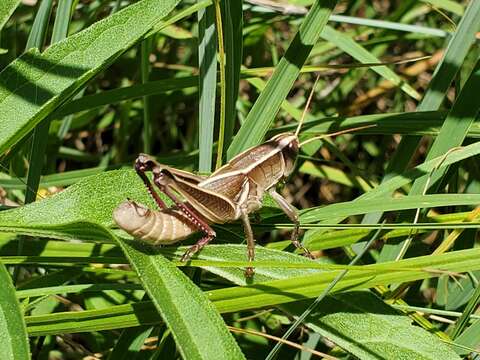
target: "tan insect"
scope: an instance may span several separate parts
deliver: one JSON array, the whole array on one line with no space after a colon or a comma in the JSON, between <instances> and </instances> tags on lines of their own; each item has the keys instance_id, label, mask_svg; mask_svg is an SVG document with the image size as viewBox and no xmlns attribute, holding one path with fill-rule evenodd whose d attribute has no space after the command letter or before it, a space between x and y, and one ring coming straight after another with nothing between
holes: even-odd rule
<instances>
[{"instance_id":1,"label":"tan insect","mask_svg":"<svg viewBox=\"0 0 480 360\"><path fill-rule=\"evenodd\" d=\"M135 237L155 245L171 244L183 240L195 232L201 232L205 235L186 251L180 260L187 261L217 235L210 225L226 223L241 219L246 235L249 262L254 261L254 238L248 215L262 207L262 199L267 191L294 224L291 240L295 247L301 249L306 256L312 257L309 251L298 241L299 223L297 212L276 190L276 185L290 175L294 169L300 146L298 135L304 117L303 115L295 133L281 133L264 143L244 151L206 178L160 164L148 155L142 154L137 158L134 166L160 210L152 210L131 200L126 200L114 210L113 217L118 226ZM154 189L154 184L176 204L172 207L167 207ZM363 127L342 131L327 136L332 136L364 128ZM153 172L153 185L146 175L147 170ZM253 268L249 266L246 270L247 277L253 275ZM304 114L313 94L312 89Z\"/></svg>"}]
</instances>

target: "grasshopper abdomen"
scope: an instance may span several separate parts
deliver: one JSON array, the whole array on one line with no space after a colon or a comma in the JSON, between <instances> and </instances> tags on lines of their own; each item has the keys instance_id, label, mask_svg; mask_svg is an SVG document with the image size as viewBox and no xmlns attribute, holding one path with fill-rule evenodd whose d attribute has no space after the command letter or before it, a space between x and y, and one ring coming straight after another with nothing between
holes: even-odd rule
<instances>
[{"instance_id":1,"label":"grasshopper abdomen","mask_svg":"<svg viewBox=\"0 0 480 360\"><path fill-rule=\"evenodd\" d=\"M116 223L124 230L133 236L153 245L166 245L175 243L186 238L198 230L188 220L182 212L175 208L169 208L158 211L152 211L143 205L130 200L126 200L117 207L113 213L113 217Z\"/></svg>"}]
</instances>

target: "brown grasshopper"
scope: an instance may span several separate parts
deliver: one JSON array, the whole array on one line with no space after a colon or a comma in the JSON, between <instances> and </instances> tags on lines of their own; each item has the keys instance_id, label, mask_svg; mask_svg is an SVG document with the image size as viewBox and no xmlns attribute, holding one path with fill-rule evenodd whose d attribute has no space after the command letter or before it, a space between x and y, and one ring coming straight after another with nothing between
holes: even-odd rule
<instances>
[{"instance_id":1,"label":"brown grasshopper","mask_svg":"<svg viewBox=\"0 0 480 360\"><path fill-rule=\"evenodd\" d=\"M182 240L195 232L201 232L205 235L194 245L189 248L182 257L180 261L187 261L217 235L209 224L220 224L241 219L246 235L249 262L254 261L254 238L248 215L262 207L262 198L267 191L287 216L295 224L290 238L294 246L302 250L305 255L312 258L311 253L298 241L299 227L299 220L296 210L275 189L277 184L288 177L294 169L300 146L298 135L304 117L303 115L295 133L281 133L262 144L251 148L237 155L226 164L207 177L199 176L160 164L148 155L142 154L137 158L134 166L136 171L145 184L150 194L161 211L151 210L142 205L130 200L123 202L114 210L113 217L118 226L130 234L154 245L171 244ZM167 207L154 189L154 185L174 202L175 206ZM146 175L147 170L153 172L153 185ZM253 273L253 267L247 267L246 275L250 277ZM313 89L304 111L304 115L313 94ZM327 136L339 135L350 130L345 130ZM350 131L364 128L360 127Z\"/></svg>"}]
</instances>

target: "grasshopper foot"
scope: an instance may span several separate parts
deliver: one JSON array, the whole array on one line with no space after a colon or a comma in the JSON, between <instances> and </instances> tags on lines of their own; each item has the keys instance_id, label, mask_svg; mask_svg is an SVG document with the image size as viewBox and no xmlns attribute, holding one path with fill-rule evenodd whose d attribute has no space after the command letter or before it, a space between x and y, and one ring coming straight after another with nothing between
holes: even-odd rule
<instances>
[{"instance_id":1,"label":"grasshopper foot","mask_svg":"<svg viewBox=\"0 0 480 360\"><path fill-rule=\"evenodd\" d=\"M245 271L245 276L248 278L252 278L255 272L253 267L247 267Z\"/></svg>"},{"instance_id":2,"label":"grasshopper foot","mask_svg":"<svg viewBox=\"0 0 480 360\"><path fill-rule=\"evenodd\" d=\"M193 255L199 251L206 245L214 238L214 235L210 234L208 234L202 238L195 244L190 247L184 254L181 258L181 262L186 262L190 260Z\"/></svg>"}]
</instances>

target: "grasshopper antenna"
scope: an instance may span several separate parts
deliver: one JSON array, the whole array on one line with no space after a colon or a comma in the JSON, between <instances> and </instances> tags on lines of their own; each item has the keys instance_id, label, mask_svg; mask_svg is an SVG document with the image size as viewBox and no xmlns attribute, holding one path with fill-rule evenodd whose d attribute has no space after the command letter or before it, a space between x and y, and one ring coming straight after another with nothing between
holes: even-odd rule
<instances>
[{"instance_id":1,"label":"grasshopper antenna","mask_svg":"<svg viewBox=\"0 0 480 360\"><path fill-rule=\"evenodd\" d=\"M303 111L302 116L298 124L297 128L294 135L298 137L300 130L304 122L304 120L311 102L313 97L314 92L320 76L321 75L317 75L311 91L308 98L307 102Z\"/></svg>"},{"instance_id":2,"label":"grasshopper antenna","mask_svg":"<svg viewBox=\"0 0 480 360\"><path fill-rule=\"evenodd\" d=\"M372 125L367 125L354 128L347 129L332 133L322 135L311 138L304 141L299 144L299 148L311 142L322 139L327 138L334 136L340 135L357 131L369 128L376 127L376 124L370 124Z\"/></svg>"}]
</instances>

